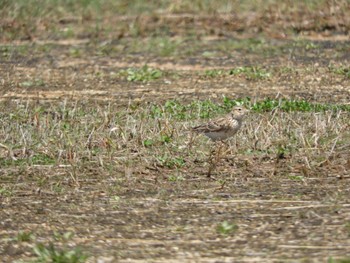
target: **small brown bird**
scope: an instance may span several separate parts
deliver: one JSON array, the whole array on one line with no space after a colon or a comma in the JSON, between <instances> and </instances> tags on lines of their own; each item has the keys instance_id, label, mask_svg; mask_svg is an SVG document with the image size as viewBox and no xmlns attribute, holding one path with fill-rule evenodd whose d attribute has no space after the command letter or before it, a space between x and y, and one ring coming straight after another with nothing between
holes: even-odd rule
<instances>
[{"instance_id":1,"label":"small brown bird","mask_svg":"<svg viewBox=\"0 0 350 263\"><path fill-rule=\"evenodd\" d=\"M211 140L216 141L222 141L227 139L235 135L242 125L243 117L250 111L243 107L239 106L235 106L230 113L223 117L212 120L206 123L192 128L192 131L203 134L210 138Z\"/></svg>"}]
</instances>

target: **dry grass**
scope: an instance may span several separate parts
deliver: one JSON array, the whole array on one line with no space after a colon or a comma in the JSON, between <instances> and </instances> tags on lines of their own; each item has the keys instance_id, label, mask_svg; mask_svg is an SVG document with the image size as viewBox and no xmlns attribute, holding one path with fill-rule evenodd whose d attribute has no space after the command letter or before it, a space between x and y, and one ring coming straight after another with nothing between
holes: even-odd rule
<instances>
[{"instance_id":1,"label":"dry grass","mask_svg":"<svg viewBox=\"0 0 350 263\"><path fill-rule=\"evenodd\" d=\"M194 108L189 112L154 105L130 104L128 108L123 109L113 104L102 105L79 102L64 102L56 104L37 104L21 102L17 103L3 103L1 140L2 144L1 161L4 166L52 165L56 166L65 165L72 166L72 171L81 166L100 167L104 169L126 170L131 166L140 173L148 169L168 168L177 170L180 174L182 169L188 170L196 166L195 161L204 157L211 143L202 137L191 138L189 128L197 122L195 117L206 116L207 111L200 106ZM228 158L236 154L255 159L254 162L258 162L265 158L275 159L276 163L283 160L284 168L290 167L282 172L287 176L291 173L303 172L306 177L319 173L323 166L334 167L334 175L346 173L346 159L350 136L349 131L349 111L305 112L284 112L277 108L271 113L252 113L238 137L231 143L238 144L229 154ZM174 107L180 108L181 104L174 104Z\"/></svg>"}]
</instances>

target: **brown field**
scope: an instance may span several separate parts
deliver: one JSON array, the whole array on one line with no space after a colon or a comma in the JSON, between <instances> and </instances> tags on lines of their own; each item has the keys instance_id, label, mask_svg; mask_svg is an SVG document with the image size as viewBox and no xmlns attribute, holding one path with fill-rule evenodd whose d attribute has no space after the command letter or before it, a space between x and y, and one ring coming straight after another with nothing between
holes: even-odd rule
<instances>
[{"instance_id":1,"label":"brown field","mask_svg":"<svg viewBox=\"0 0 350 263\"><path fill-rule=\"evenodd\" d=\"M191 1L185 0L144 4L138 1L107 1L100 5L95 1L76 1L74 6L53 5L51 0L44 1L41 7L18 0L1 3L0 35L0 262L350 262L350 1L265 1ZM230 149L219 157L213 176L207 177L209 152L216 146L202 136L192 136L188 128L227 111L224 98L247 102L252 108L243 128L228 144ZM297 108L287 111L281 107L258 109L251 105L271 100L286 101ZM303 108L296 101L304 101L306 106L315 104L333 107L337 110L314 111Z\"/></svg>"}]
</instances>

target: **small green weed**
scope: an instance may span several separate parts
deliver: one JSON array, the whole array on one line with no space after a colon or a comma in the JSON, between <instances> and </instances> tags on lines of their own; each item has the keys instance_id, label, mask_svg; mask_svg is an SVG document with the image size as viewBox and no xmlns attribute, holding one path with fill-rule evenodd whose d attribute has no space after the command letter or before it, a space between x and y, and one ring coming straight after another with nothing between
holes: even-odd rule
<instances>
[{"instance_id":1,"label":"small green weed","mask_svg":"<svg viewBox=\"0 0 350 263\"><path fill-rule=\"evenodd\" d=\"M56 231L54 231L53 235L55 240L60 241L66 242L70 240L74 237L74 233L70 231L69 231L62 233L62 234Z\"/></svg>"},{"instance_id":2,"label":"small green weed","mask_svg":"<svg viewBox=\"0 0 350 263\"><path fill-rule=\"evenodd\" d=\"M292 150L290 146L282 144L278 144L277 147L277 153L276 151L277 157L278 159L282 159L285 158L286 154L290 152L292 151L290 150Z\"/></svg>"},{"instance_id":3,"label":"small green weed","mask_svg":"<svg viewBox=\"0 0 350 263\"><path fill-rule=\"evenodd\" d=\"M165 111L171 114L172 115L177 116L178 119L185 119L187 111L187 107L179 102L174 100L168 100L167 102L166 100L164 107Z\"/></svg>"},{"instance_id":4,"label":"small green weed","mask_svg":"<svg viewBox=\"0 0 350 263\"><path fill-rule=\"evenodd\" d=\"M204 51L202 54L203 57L217 57L218 56L218 52L216 51Z\"/></svg>"},{"instance_id":5,"label":"small green weed","mask_svg":"<svg viewBox=\"0 0 350 263\"><path fill-rule=\"evenodd\" d=\"M35 238L32 232L22 231L20 231L17 235L15 239L16 241L21 242L29 242Z\"/></svg>"},{"instance_id":6,"label":"small green weed","mask_svg":"<svg viewBox=\"0 0 350 263\"><path fill-rule=\"evenodd\" d=\"M288 178L293 181L300 181L304 180L304 177L303 176L289 175Z\"/></svg>"},{"instance_id":7,"label":"small green weed","mask_svg":"<svg viewBox=\"0 0 350 263\"><path fill-rule=\"evenodd\" d=\"M110 199L110 204L111 204L113 208L118 208L121 202L121 197L117 195L113 195L115 196L111 196Z\"/></svg>"},{"instance_id":8,"label":"small green weed","mask_svg":"<svg viewBox=\"0 0 350 263\"><path fill-rule=\"evenodd\" d=\"M163 72L157 69L155 69L151 68L146 65L145 65L141 68L130 68L126 70L121 70L118 75L125 77L126 77L127 81L134 82L148 82L153 80L158 79L163 76Z\"/></svg>"},{"instance_id":9,"label":"small green weed","mask_svg":"<svg viewBox=\"0 0 350 263\"><path fill-rule=\"evenodd\" d=\"M71 57L77 58L82 57L82 52L80 48L73 47L69 49L69 53Z\"/></svg>"},{"instance_id":10,"label":"small green weed","mask_svg":"<svg viewBox=\"0 0 350 263\"><path fill-rule=\"evenodd\" d=\"M157 159L161 166L164 166L171 169L174 168L179 168L184 166L185 164L185 160L183 158L179 157L172 158L167 155L163 155L165 156L159 156Z\"/></svg>"},{"instance_id":11,"label":"small green weed","mask_svg":"<svg viewBox=\"0 0 350 263\"><path fill-rule=\"evenodd\" d=\"M8 197L12 195L13 194L12 191L4 187L1 187L0 185L0 198L1 196L4 197Z\"/></svg>"},{"instance_id":12,"label":"small green weed","mask_svg":"<svg viewBox=\"0 0 350 263\"><path fill-rule=\"evenodd\" d=\"M154 143L154 141L150 139L147 139L143 141L143 146L146 147L151 147Z\"/></svg>"},{"instance_id":13,"label":"small green weed","mask_svg":"<svg viewBox=\"0 0 350 263\"><path fill-rule=\"evenodd\" d=\"M143 146L146 147L151 147L159 144L166 144L170 142L171 142L172 139L171 136L165 134L161 134L163 135L160 135L158 140L156 139L147 139L142 142Z\"/></svg>"},{"instance_id":14,"label":"small green weed","mask_svg":"<svg viewBox=\"0 0 350 263\"><path fill-rule=\"evenodd\" d=\"M172 182L176 182L183 181L184 179L184 177L183 176L175 175L170 175L168 178L168 180Z\"/></svg>"},{"instance_id":15,"label":"small green weed","mask_svg":"<svg viewBox=\"0 0 350 263\"><path fill-rule=\"evenodd\" d=\"M86 261L88 257L88 256L83 253L79 248L69 249L64 249L60 250L55 247L51 242L48 246L46 246L42 244L38 244L33 248L34 252L37 256L37 257L34 261L34 262L43 263L49 262L62 263L82 263Z\"/></svg>"},{"instance_id":16,"label":"small green weed","mask_svg":"<svg viewBox=\"0 0 350 263\"><path fill-rule=\"evenodd\" d=\"M22 87L29 87L40 86L44 86L45 84L45 82L41 79L34 79L36 80L25 81L20 83L19 85Z\"/></svg>"},{"instance_id":17,"label":"small green weed","mask_svg":"<svg viewBox=\"0 0 350 263\"><path fill-rule=\"evenodd\" d=\"M344 76L346 78L350 79L350 67L338 67L330 66L329 68L330 72L332 72L338 75Z\"/></svg>"},{"instance_id":18,"label":"small green weed","mask_svg":"<svg viewBox=\"0 0 350 263\"><path fill-rule=\"evenodd\" d=\"M212 78L220 76L224 74L225 72L222 70L212 69L214 70L207 70L204 72L204 76L207 77Z\"/></svg>"},{"instance_id":19,"label":"small green weed","mask_svg":"<svg viewBox=\"0 0 350 263\"><path fill-rule=\"evenodd\" d=\"M35 165L50 165L55 164L55 159L47 155L43 154L37 154L32 157L31 158L31 163Z\"/></svg>"},{"instance_id":20,"label":"small green weed","mask_svg":"<svg viewBox=\"0 0 350 263\"><path fill-rule=\"evenodd\" d=\"M165 135L166 134L160 136L160 142L164 144L171 142L171 136Z\"/></svg>"},{"instance_id":21,"label":"small green weed","mask_svg":"<svg viewBox=\"0 0 350 263\"><path fill-rule=\"evenodd\" d=\"M261 68L257 67L238 67L233 69L232 69L227 73L230 75L241 75L245 76L248 80L252 80L267 79L271 77L271 73Z\"/></svg>"},{"instance_id":22,"label":"small green weed","mask_svg":"<svg viewBox=\"0 0 350 263\"><path fill-rule=\"evenodd\" d=\"M228 221L224 221L218 225L217 228L218 233L219 233L223 235L228 235L234 233L238 228L238 226L234 223L229 223Z\"/></svg>"}]
</instances>

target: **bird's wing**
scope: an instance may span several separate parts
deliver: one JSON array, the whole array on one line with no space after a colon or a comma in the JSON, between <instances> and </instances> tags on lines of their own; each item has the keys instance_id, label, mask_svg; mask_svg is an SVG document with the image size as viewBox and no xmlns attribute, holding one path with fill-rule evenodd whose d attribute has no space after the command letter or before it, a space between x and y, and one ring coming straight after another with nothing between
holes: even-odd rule
<instances>
[{"instance_id":1,"label":"bird's wing","mask_svg":"<svg viewBox=\"0 0 350 263\"><path fill-rule=\"evenodd\" d=\"M211 132L217 132L224 131L230 128L230 125L225 118L217 118L219 119L212 120L207 123L203 124L193 128L193 131L204 133Z\"/></svg>"}]
</instances>

